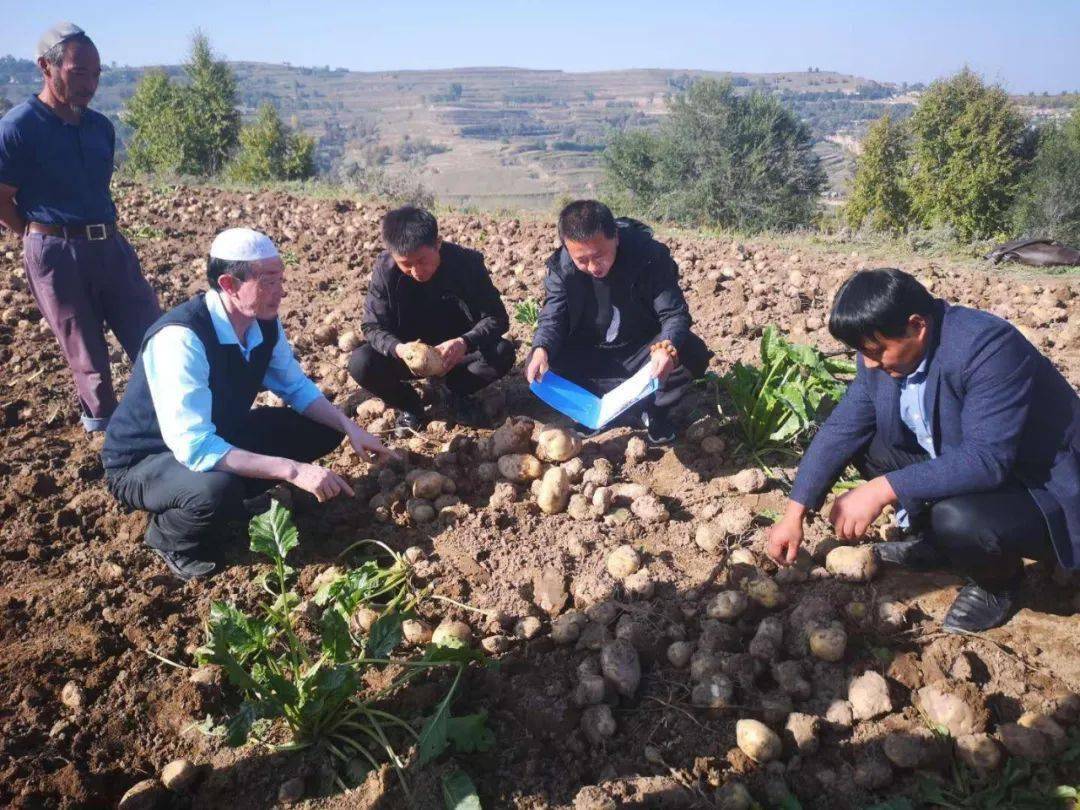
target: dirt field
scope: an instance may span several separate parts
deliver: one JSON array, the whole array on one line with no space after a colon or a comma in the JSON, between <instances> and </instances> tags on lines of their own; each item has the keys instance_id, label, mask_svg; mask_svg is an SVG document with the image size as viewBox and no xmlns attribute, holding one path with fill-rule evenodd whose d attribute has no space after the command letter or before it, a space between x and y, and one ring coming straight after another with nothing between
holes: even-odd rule
<instances>
[{"instance_id":1,"label":"dirt field","mask_svg":"<svg viewBox=\"0 0 1080 810\"><path fill-rule=\"evenodd\" d=\"M707 552L694 541L698 526L746 507L759 518L723 545L753 551L762 567L763 517L783 503L778 485L745 496L726 489L725 477L739 470L728 452L705 452L697 439L637 458L625 427L586 443L582 457L588 470L609 470L614 482L641 484L662 501L671 519L650 523L617 504L605 517L541 514L526 488L481 481L466 452L439 459L465 503L458 521L413 525L398 511L379 521L368 503L381 488L375 476L344 449L332 456L332 466L356 482L357 498L298 510L301 544L294 559L304 588L350 543L365 536L426 552L417 572L446 596L504 614L497 629L465 611L452 615L471 623L478 637L507 637L499 668L470 670L459 704L461 711L487 710L498 744L489 752L456 757L490 808L725 807L721 785L741 780L763 806L782 806L784 784L806 808L855 808L914 789L914 773L883 753L886 736L927 727L911 700L916 690L933 683L962 698L979 730L997 733L1028 711L1055 713L1064 726L1076 722L1076 706L1061 699L1080 690L1080 622L1075 615L1077 586L1045 566L1030 566L1022 610L1005 627L977 638L946 637L938 626L960 582L951 576L880 576L867 583L842 583L819 566L830 541L820 524L810 532L811 570L781 586L786 603L772 611L755 604L729 626L706 615L714 594L740 581L724 550ZM370 778L359 795L326 791L325 766L317 755L229 749L188 726L234 706L232 692L190 670L212 599L247 600L255 594L253 560L240 533L221 539L225 569L206 584L180 585L140 543L145 517L120 510L107 493L95 449L79 428L71 383L63 362L26 289L18 246L0 246L0 357L4 370L0 423L0 526L0 806L27 807L113 807L127 789L183 756L203 769L189 793L159 794L154 807L273 807L283 782L300 776L311 807L398 807L403 802L392 777ZM230 225L253 225L273 235L291 266L283 322L303 363L329 396L352 411L364 398L344 371L347 351L313 340L317 325L356 332L382 209L350 202L125 185L117 190L124 225L166 307L202 288L203 256L214 233ZM756 356L760 328L774 322L796 340L836 349L823 327L832 291L864 261L843 245L802 249L687 237L669 238L698 330L715 353L715 371ZM1076 279L990 274L923 261L905 266L951 301L988 308L1015 321L1080 386L1080 299ZM481 249L508 304L540 296L543 265L556 237L549 223L451 215L441 221L446 238ZM782 616L789 644L807 616L838 620L849 635L846 654L835 664L786 652L806 685L782 693L780 675L745 652L761 618ZM632 697L609 698L617 729L595 743L586 735L574 693L583 677L597 673L598 648L612 636L628 640L640 656L643 677ZM729 709L702 709L691 702L692 673L669 662L667 648L681 639L699 651L725 650L738 696ZM735 720L755 716L781 731L791 710L819 718L816 742L788 740L781 758L757 766L735 746ZM885 676L891 709L848 726L833 704L848 697L848 680L869 670ZM408 440L414 464L431 467L458 429L436 420L425 435ZM648 571L630 587L605 571L607 554L624 543L637 548ZM508 413L553 418L527 392L518 368L499 385ZM589 609L589 622L577 643L559 644L550 636L551 613ZM923 769L947 774L950 760L920 736ZM400 699L416 708L433 703L437 692L422 684ZM1076 761L1055 771L1060 785L1080 783ZM703 393L685 407L688 421L711 411ZM538 617L541 629L529 639L519 619ZM115 375L124 380L128 367L117 349ZM512 335L525 345L529 331L515 323Z\"/></svg>"}]
</instances>

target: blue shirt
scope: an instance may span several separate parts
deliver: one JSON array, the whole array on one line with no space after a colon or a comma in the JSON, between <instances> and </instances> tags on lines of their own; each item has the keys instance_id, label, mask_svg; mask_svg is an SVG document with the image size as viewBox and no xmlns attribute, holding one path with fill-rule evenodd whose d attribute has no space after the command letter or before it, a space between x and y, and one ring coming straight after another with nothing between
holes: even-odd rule
<instances>
[{"instance_id":1,"label":"blue shirt","mask_svg":"<svg viewBox=\"0 0 1080 810\"><path fill-rule=\"evenodd\" d=\"M148 340L140 355L163 440L180 463L197 472L210 470L233 446L218 435L211 417L212 396L209 386L209 365L203 344L191 329L180 325L170 325L162 328ZM264 387L276 394L296 411L302 412L323 394L305 374L296 359L279 322L278 335L263 382ZM209 290L204 297L218 339L222 345L237 345L246 361L250 359L251 352L262 343L262 331L255 321L249 326L243 344L238 338L217 291Z\"/></svg>"},{"instance_id":2,"label":"blue shirt","mask_svg":"<svg viewBox=\"0 0 1080 810\"><path fill-rule=\"evenodd\" d=\"M89 109L83 110L78 125L65 122L36 96L30 96L27 101L14 107L0 119L0 183L17 189L14 201L19 214L27 220L52 225L79 225L116 222L116 212L109 188L114 166L115 136L113 125L104 115Z\"/></svg>"},{"instance_id":3,"label":"blue shirt","mask_svg":"<svg viewBox=\"0 0 1080 810\"><path fill-rule=\"evenodd\" d=\"M928 360L925 356L915 371L900 380L900 417L903 424L911 430L920 446L932 458L937 458L931 427L928 422L925 407L925 396ZM896 514L897 524L906 528L911 522L905 509L899 509Z\"/></svg>"}]
</instances>

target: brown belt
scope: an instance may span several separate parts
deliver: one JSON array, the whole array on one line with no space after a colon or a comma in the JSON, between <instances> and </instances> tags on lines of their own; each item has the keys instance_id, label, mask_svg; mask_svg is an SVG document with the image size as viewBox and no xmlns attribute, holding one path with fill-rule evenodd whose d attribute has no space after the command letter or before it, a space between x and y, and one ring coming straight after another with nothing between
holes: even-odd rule
<instances>
[{"instance_id":1,"label":"brown belt","mask_svg":"<svg viewBox=\"0 0 1080 810\"><path fill-rule=\"evenodd\" d=\"M51 225L34 222L29 222L27 228L27 233L38 233L55 236L60 236L66 239L85 239L91 241L102 241L115 235L117 231L115 224L111 223L105 224L94 224L74 226L67 226Z\"/></svg>"}]
</instances>

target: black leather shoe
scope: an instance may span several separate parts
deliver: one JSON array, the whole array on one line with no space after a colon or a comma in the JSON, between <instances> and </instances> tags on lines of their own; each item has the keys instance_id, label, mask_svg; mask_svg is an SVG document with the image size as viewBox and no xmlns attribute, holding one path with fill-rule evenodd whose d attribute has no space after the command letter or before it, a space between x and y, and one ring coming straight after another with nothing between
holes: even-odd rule
<instances>
[{"instance_id":1,"label":"black leather shoe","mask_svg":"<svg viewBox=\"0 0 1080 810\"><path fill-rule=\"evenodd\" d=\"M882 564L899 566L916 571L942 570L948 567L947 559L932 543L919 535L911 539L889 542L877 543L872 546L872 552Z\"/></svg>"},{"instance_id":2,"label":"black leather shoe","mask_svg":"<svg viewBox=\"0 0 1080 810\"><path fill-rule=\"evenodd\" d=\"M1019 593L1019 580L997 589L989 590L972 582L961 589L949 610L942 625L944 631L952 633L972 633L984 631L1004 624L1015 609Z\"/></svg>"},{"instance_id":3,"label":"black leather shoe","mask_svg":"<svg viewBox=\"0 0 1080 810\"><path fill-rule=\"evenodd\" d=\"M394 434L396 438L401 439L406 438L415 433L421 432L425 429L426 421L422 415L407 411L402 411L398 416L395 422Z\"/></svg>"},{"instance_id":4,"label":"black leather shoe","mask_svg":"<svg viewBox=\"0 0 1080 810\"><path fill-rule=\"evenodd\" d=\"M172 573L180 579L186 582L197 578L206 577L216 569L216 563L200 560L187 556L182 553L151 548L154 553L161 558Z\"/></svg>"},{"instance_id":5,"label":"black leather shoe","mask_svg":"<svg viewBox=\"0 0 1080 810\"><path fill-rule=\"evenodd\" d=\"M643 411L641 417L642 426L646 427L648 443L655 446L671 445L676 439L676 428L665 409L653 407Z\"/></svg>"}]
</instances>

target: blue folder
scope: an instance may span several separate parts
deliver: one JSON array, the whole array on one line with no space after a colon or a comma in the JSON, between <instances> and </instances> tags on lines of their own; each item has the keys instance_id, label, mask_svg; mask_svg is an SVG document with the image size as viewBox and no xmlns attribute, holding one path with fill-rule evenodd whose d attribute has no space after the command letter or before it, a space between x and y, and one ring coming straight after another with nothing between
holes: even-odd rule
<instances>
[{"instance_id":1,"label":"blue folder","mask_svg":"<svg viewBox=\"0 0 1080 810\"><path fill-rule=\"evenodd\" d=\"M636 374L603 397L596 396L575 383L549 371L545 373L541 381L530 383L530 390L548 405L586 427L593 430L601 428L640 400L656 391L659 386L658 380L648 374L646 365Z\"/></svg>"}]
</instances>

